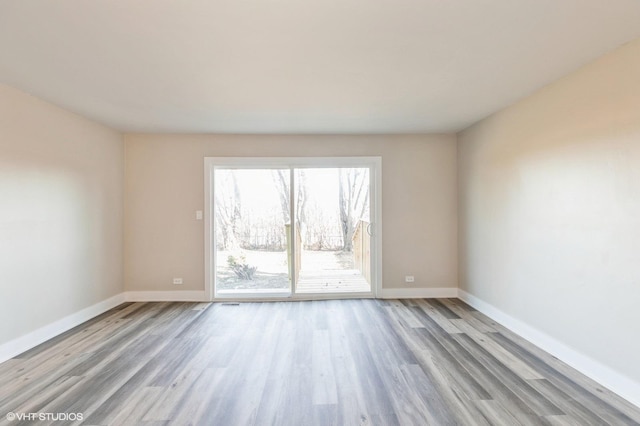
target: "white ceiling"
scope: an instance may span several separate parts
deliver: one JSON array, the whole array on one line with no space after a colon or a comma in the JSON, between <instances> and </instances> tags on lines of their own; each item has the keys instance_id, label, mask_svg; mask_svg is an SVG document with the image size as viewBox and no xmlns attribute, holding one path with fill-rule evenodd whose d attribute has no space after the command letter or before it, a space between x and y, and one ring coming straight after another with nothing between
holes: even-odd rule
<instances>
[{"instance_id":1,"label":"white ceiling","mask_svg":"<svg viewBox=\"0 0 640 426\"><path fill-rule=\"evenodd\" d=\"M640 37L640 0L121 0L0 0L0 81L123 131L138 132L298 133L412 133L456 131L504 107L628 41Z\"/></svg>"}]
</instances>

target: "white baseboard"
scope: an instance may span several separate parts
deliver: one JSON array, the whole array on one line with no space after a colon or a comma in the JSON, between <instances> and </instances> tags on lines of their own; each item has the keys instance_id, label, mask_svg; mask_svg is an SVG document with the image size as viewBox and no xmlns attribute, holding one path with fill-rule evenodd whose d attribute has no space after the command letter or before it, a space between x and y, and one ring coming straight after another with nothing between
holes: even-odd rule
<instances>
[{"instance_id":1,"label":"white baseboard","mask_svg":"<svg viewBox=\"0 0 640 426\"><path fill-rule=\"evenodd\" d=\"M44 342L69 330L74 327L99 315L125 302L124 294L121 293L110 298L97 303L45 326L37 329L22 336L0 345L0 363L12 358Z\"/></svg>"},{"instance_id":2,"label":"white baseboard","mask_svg":"<svg viewBox=\"0 0 640 426\"><path fill-rule=\"evenodd\" d=\"M458 288L383 288L378 296L383 299L397 299L420 298L456 298L458 295Z\"/></svg>"},{"instance_id":3,"label":"white baseboard","mask_svg":"<svg viewBox=\"0 0 640 426\"><path fill-rule=\"evenodd\" d=\"M185 301L195 301L200 302L207 301L205 295L205 291L132 291L124 293L125 300L129 302L170 302L174 301L178 302Z\"/></svg>"},{"instance_id":4,"label":"white baseboard","mask_svg":"<svg viewBox=\"0 0 640 426\"><path fill-rule=\"evenodd\" d=\"M605 365L583 354L551 336L515 318L492 305L463 290L458 289L458 297L479 311L562 361L640 408L640 384Z\"/></svg>"}]
</instances>

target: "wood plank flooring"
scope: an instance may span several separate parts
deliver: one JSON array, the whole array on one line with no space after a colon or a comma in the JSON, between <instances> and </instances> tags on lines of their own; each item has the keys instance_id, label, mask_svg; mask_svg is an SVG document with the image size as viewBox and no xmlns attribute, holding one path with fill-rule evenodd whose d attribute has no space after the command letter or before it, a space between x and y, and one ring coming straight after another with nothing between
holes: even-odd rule
<instances>
[{"instance_id":1,"label":"wood plank flooring","mask_svg":"<svg viewBox=\"0 0 640 426\"><path fill-rule=\"evenodd\" d=\"M6 413L82 413L84 419L76 425L493 425L640 425L640 410L456 299L385 301L384 300L347 300L227 304L179 303L127 303L0 365L0 424L70 424L74 422L7 421Z\"/></svg>"}]
</instances>

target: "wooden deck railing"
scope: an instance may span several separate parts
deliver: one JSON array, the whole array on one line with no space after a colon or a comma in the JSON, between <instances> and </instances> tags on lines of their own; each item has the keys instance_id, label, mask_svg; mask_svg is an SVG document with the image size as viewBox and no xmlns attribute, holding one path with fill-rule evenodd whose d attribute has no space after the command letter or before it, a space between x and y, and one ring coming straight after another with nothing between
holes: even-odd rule
<instances>
[{"instance_id":1,"label":"wooden deck railing","mask_svg":"<svg viewBox=\"0 0 640 426\"><path fill-rule=\"evenodd\" d=\"M352 239L354 255L354 265L355 269L359 270L369 284L371 283L370 245L370 237L368 230L370 224L368 221L360 220L358 222Z\"/></svg>"},{"instance_id":2,"label":"wooden deck railing","mask_svg":"<svg viewBox=\"0 0 640 426\"><path fill-rule=\"evenodd\" d=\"M293 265L296 277L299 277L299 273L301 265L301 258L302 242L299 224L296 224L293 229L294 233L293 237L295 244L296 249L295 252L295 257ZM287 240L287 253L288 265L291 265L292 259L291 253L292 251L290 224L285 224L285 229ZM289 268L289 279L291 282L291 268Z\"/></svg>"}]
</instances>

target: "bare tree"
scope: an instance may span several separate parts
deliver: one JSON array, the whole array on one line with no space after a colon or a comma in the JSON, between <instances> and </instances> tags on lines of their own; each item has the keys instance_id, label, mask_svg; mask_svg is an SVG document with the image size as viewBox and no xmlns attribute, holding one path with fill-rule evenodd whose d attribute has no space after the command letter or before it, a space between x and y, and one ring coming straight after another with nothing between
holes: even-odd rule
<instances>
[{"instance_id":1,"label":"bare tree","mask_svg":"<svg viewBox=\"0 0 640 426\"><path fill-rule=\"evenodd\" d=\"M241 201L237 181L233 170L220 170L216 175L215 200L215 216L219 233L218 237L218 248L224 250L236 247L238 243L237 239L241 217Z\"/></svg>"},{"instance_id":2,"label":"bare tree","mask_svg":"<svg viewBox=\"0 0 640 426\"><path fill-rule=\"evenodd\" d=\"M291 222L290 213L290 175L288 170L274 170L272 176L278 192L281 206L281 210L284 223L286 224ZM306 223L306 211L308 198L307 193L307 188L305 182L305 173L303 169L299 169L296 178L296 214L297 226L301 223Z\"/></svg>"},{"instance_id":3,"label":"bare tree","mask_svg":"<svg viewBox=\"0 0 640 426\"><path fill-rule=\"evenodd\" d=\"M298 223L306 223L307 219L307 210L308 198L306 180L305 173L304 169L299 169L297 177L296 210L296 216Z\"/></svg>"},{"instance_id":4,"label":"bare tree","mask_svg":"<svg viewBox=\"0 0 640 426\"><path fill-rule=\"evenodd\" d=\"M290 170L277 169L279 170L272 170L272 178L277 189L278 194L281 206L281 211L284 225L290 223Z\"/></svg>"},{"instance_id":5,"label":"bare tree","mask_svg":"<svg viewBox=\"0 0 640 426\"><path fill-rule=\"evenodd\" d=\"M356 168L339 168L339 197L340 219L343 241L343 251L353 251L352 240L357 221L361 219L367 211L369 202L369 176L368 169Z\"/></svg>"}]
</instances>

